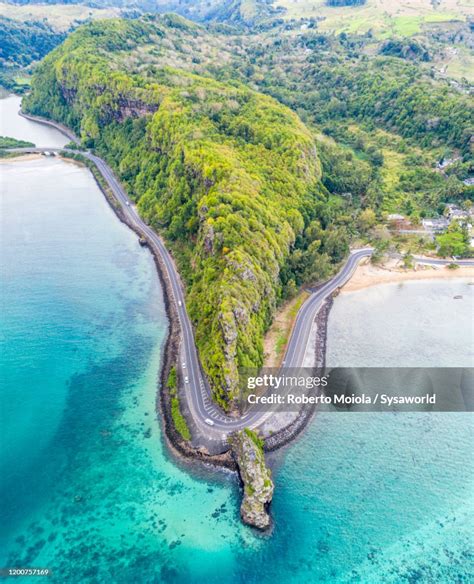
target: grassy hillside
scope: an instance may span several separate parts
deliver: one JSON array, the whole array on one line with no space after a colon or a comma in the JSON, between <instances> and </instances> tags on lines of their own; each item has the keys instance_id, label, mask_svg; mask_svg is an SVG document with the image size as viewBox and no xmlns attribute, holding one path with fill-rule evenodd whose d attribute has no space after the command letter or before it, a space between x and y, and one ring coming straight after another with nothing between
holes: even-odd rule
<instances>
[{"instance_id":1,"label":"grassy hillside","mask_svg":"<svg viewBox=\"0 0 474 584\"><path fill-rule=\"evenodd\" d=\"M274 6L282 10L281 15L288 21L298 20L304 23L310 20L316 23L318 31L327 34L370 35L372 47L388 39L396 39L402 41L416 39L429 47L431 57L429 67L435 69L439 75L447 76L460 80L467 79L471 84L474 80L473 32L468 23L474 18L474 3L455 0L411 0L407 2L399 2L391 0L366 0L361 6L330 6L328 0L275 0Z\"/></svg>"},{"instance_id":2,"label":"grassy hillside","mask_svg":"<svg viewBox=\"0 0 474 584\"><path fill-rule=\"evenodd\" d=\"M102 12L104 18L109 18L120 11L124 14L163 13L175 13L197 21L215 21L249 25L272 16L275 12L271 1L262 0L115 0L12 0L8 3L0 3L0 14L8 11L8 16L14 18L16 13L21 18L36 19L40 18L53 19L59 24L68 21L71 25L73 19L83 19L85 14L95 18L98 12Z\"/></svg>"},{"instance_id":3,"label":"grassy hillside","mask_svg":"<svg viewBox=\"0 0 474 584\"><path fill-rule=\"evenodd\" d=\"M409 36L421 31L423 25L439 22L465 21L469 16L474 16L474 7L468 2L460 2L456 0L440 0L436 2L429 0L411 0L407 2L395 2L391 0L367 0L354 6L334 6L327 0L275 0L275 5L280 6L285 9L284 18L289 19L295 19L315 17L321 20L321 30L339 33L343 32L363 34L370 30L380 37L399 35Z\"/></svg>"},{"instance_id":4,"label":"grassy hillside","mask_svg":"<svg viewBox=\"0 0 474 584\"><path fill-rule=\"evenodd\" d=\"M258 94L236 83L231 85L169 67L155 70L153 77L145 77L127 63L130 50L152 41L158 46L166 40L163 31L146 22L109 21L89 25L75 32L40 64L25 106L28 111L64 122L79 132L86 145L95 147L115 167L137 202L141 213L158 231L163 232L173 249L188 287L187 301L204 367L210 377L217 399L224 404L237 388L238 366L259 366L262 361L262 338L282 290L281 270L289 260L292 245L317 213L317 201L325 200L320 183L320 166L312 136L295 114L269 97Z\"/></svg>"}]
</instances>

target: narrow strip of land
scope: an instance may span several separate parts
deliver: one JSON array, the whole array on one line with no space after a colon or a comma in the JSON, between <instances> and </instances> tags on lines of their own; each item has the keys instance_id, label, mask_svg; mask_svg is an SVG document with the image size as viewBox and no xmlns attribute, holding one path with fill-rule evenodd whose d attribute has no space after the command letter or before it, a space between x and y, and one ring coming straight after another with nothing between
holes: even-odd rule
<instances>
[{"instance_id":1,"label":"narrow strip of land","mask_svg":"<svg viewBox=\"0 0 474 584\"><path fill-rule=\"evenodd\" d=\"M111 169L103 159L88 151L68 149L60 149L70 154L79 154L94 164L111 190L129 224L139 233L145 237L150 247L160 258L168 279L181 330L181 340L183 361L179 364L183 369L183 378L187 378L185 396L189 409L198 428L206 435L224 439L231 433L246 427L256 428L265 422L272 413L250 410L239 418L229 417L212 401L210 387L201 367L194 339L193 328L186 310L184 289L172 257L158 234L151 229L138 214L137 210ZM350 279L359 262L373 253L371 247L351 251L346 262L338 273L321 287L311 293L298 312L282 364L285 368L298 368L302 366L314 320L323 302ZM8 151L22 153L34 153L57 152L57 148L17 148ZM48 120L43 120L28 116L32 120L47 123L65 134L78 144L77 138L62 126ZM436 265L444 265L453 261L421 258L419 262ZM456 263L463 265L474 265L473 261L463 260Z\"/></svg>"}]
</instances>

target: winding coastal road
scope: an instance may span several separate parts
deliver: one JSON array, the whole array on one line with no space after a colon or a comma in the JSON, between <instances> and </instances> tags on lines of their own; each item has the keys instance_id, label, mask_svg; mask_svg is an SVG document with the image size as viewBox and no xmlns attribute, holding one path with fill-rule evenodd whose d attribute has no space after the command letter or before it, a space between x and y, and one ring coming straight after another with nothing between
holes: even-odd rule
<instances>
[{"instance_id":1,"label":"winding coastal road","mask_svg":"<svg viewBox=\"0 0 474 584\"><path fill-rule=\"evenodd\" d=\"M123 212L134 225L147 236L149 244L158 252L165 266L171 287L182 332L181 345L181 360L178 364L181 368L182 377L189 380L185 385L189 408L192 412L195 423L208 434L213 431L225 434L247 427L254 428L260 425L268 415L263 411L249 412L237 419L226 415L212 400L210 387L201 367L195 343L192 326L186 310L184 290L172 257L161 239L140 217L136 209L106 163L100 158L92 154L86 152L81 153L94 163L122 205ZM301 367L314 319L323 301L350 278L361 258L371 255L371 250L365 249L352 253L340 273L312 295L299 312L288 347L285 359L285 367ZM204 420L211 420L215 424L211 427Z\"/></svg>"},{"instance_id":2,"label":"winding coastal road","mask_svg":"<svg viewBox=\"0 0 474 584\"><path fill-rule=\"evenodd\" d=\"M454 258L449 260L441 259L437 259L420 256L413 256L416 263L424 265L439 266L445 266L451 264L455 264L459 266L474 267L474 260L470 259L456 259Z\"/></svg>"},{"instance_id":3,"label":"winding coastal road","mask_svg":"<svg viewBox=\"0 0 474 584\"><path fill-rule=\"evenodd\" d=\"M185 380L185 393L189 409L195 423L204 434L220 440L232 432L246 427L255 428L262 424L269 416L268 412L250 410L240 418L229 417L212 401L210 388L200 364L194 339L192 324L186 311L184 289L172 257L159 236L140 217L133 203L129 198L109 166L100 158L90 152L64 148L59 150L72 154L77 152L95 164L99 172L108 184L128 221L141 233L145 235L152 250L161 258L171 290L181 328L181 352L178 365L181 369L181 376ZM324 300L349 280L361 259L371 256L371 247L352 251L338 274L312 293L299 310L286 351L283 363L284 368L302 368L314 320ZM73 141L78 142L74 135L65 128L52 122L25 115L31 120L53 126ZM32 148L13 148L8 151L22 153L33 153L58 152L57 148ZM451 261L420 258L420 263L439 265L451 263ZM472 261L456 261L460 265L474 265Z\"/></svg>"},{"instance_id":4,"label":"winding coastal road","mask_svg":"<svg viewBox=\"0 0 474 584\"><path fill-rule=\"evenodd\" d=\"M169 281L182 333L181 344L181 359L178 364L181 368L182 378L189 379L185 385L188 404L195 423L207 434L219 433L220 437L229 433L246 427L257 428L268 416L267 412L250 410L240 418L229 417L212 401L210 387L200 365L193 333L193 329L186 310L184 290L177 269L171 256L159 235L150 228L139 215L135 207L110 168L101 158L89 152L64 148L60 151L80 154L95 164L100 173L109 185L129 222L147 237L148 245L159 255L166 270L166 275ZM301 367L307 347L314 319L324 300L349 279L362 258L370 256L373 251L369 248L353 251L346 263L337 275L312 294L299 311L285 355L284 366L294 368ZM10 149L11 152L26 153L42 153L59 151L54 148L31 148ZM209 425L205 420L212 420L213 426Z\"/></svg>"}]
</instances>

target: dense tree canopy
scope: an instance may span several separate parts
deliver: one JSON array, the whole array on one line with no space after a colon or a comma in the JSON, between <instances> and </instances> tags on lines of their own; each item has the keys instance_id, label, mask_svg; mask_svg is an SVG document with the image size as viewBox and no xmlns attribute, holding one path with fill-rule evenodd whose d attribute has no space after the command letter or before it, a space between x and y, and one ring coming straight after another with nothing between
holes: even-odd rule
<instances>
[{"instance_id":1,"label":"dense tree canopy","mask_svg":"<svg viewBox=\"0 0 474 584\"><path fill-rule=\"evenodd\" d=\"M33 61L41 59L64 39L66 35L54 30L47 24L39 21L25 22L21 22L0 16L0 68L11 66L24 66L29 64Z\"/></svg>"},{"instance_id":2,"label":"dense tree canopy","mask_svg":"<svg viewBox=\"0 0 474 584\"><path fill-rule=\"evenodd\" d=\"M188 286L188 304L204 366L212 381L216 395L223 400L237 388L237 366L259 366L263 360L262 338L285 282L279 277L297 238L302 236L306 225L317 218L317 201L325 199L324 189L320 183L320 166L312 136L295 114L270 98L256 93L238 84L229 85L171 68L160 69L153 83L136 73L118 68L119 61L133 45L146 40L156 33L147 22L109 21L92 24L73 34L63 45L44 60L34 81L32 93L24 103L29 111L65 122L79 132L85 144L94 147L106 157L116 169L137 201L140 211L153 226L165 234L175 252ZM331 226L324 239L324 230L330 223L323 218L318 232L327 262L341 260L347 247Z\"/></svg>"},{"instance_id":3,"label":"dense tree canopy","mask_svg":"<svg viewBox=\"0 0 474 584\"><path fill-rule=\"evenodd\" d=\"M263 359L263 337L278 302L292 295L300 284L328 278L347 253L351 238L368 235L385 212L403 212L416 220L443 210L445 202L466 199L473 193L462 181L470 172L469 150L472 104L466 96L420 73L419 66L394 57L376 56L369 60L358 52L360 43L343 36L337 39L311 32L296 36L267 33L258 36L244 35L228 29L205 28L174 15L158 18L149 16L136 20L112 20L92 23L78 30L40 64L25 105L31 112L61 121L79 133L85 145L99 151L114 167L149 223L167 238L187 286L187 301L203 363L218 399L225 404L237 388L239 366L260 366ZM439 158L459 152L459 161L443 174L434 169L435 157Z\"/></svg>"}]
</instances>

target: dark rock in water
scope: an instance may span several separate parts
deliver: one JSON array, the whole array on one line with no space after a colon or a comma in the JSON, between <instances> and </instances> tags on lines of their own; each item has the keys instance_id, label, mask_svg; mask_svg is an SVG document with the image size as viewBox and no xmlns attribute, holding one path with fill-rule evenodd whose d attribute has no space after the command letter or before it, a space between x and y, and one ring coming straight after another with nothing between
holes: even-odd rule
<instances>
[{"instance_id":1,"label":"dark rock in water","mask_svg":"<svg viewBox=\"0 0 474 584\"><path fill-rule=\"evenodd\" d=\"M139 244L143 247L147 246L148 244L146 239L142 237L140 237L139 240Z\"/></svg>"},{"instance_id":2,"label":"dark rock in water","mask_svg":"<svg viewBox=\"0 0 474 584\"><path fill-rule=\"evenodd\" d=\"M268 513L268 507L272 499L274 487L271 477L271 473L266 464L261 441L255 433L246 429L231 435L230 442L233 456L238 466L240 475L244 488L244 495L241 507L241 516L244 523L262 530L268 529L271 524L271 519Z\"/></svg>"},{"instance_id":3,"label":"dark rock in water","mask_svg":"<svg viewBox=\"0 0 474 584\"><path fill-rule=\"evenodd\" d=\"M454 296L454 299L461 299L464 297L461 295L458 295Z\"/></svg>"}]
</instances>

